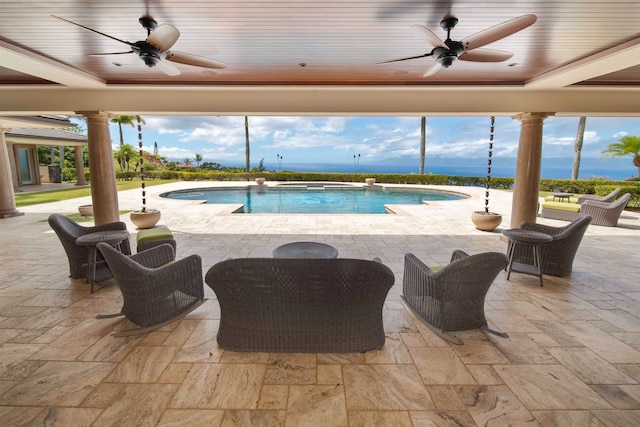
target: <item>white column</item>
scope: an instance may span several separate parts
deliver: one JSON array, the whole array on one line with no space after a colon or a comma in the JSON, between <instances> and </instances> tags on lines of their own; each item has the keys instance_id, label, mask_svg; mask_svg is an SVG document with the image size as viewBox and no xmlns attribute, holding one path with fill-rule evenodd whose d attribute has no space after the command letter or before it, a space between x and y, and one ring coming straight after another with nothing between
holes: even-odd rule
<instances>
[{"instance_id":1,"label":"white column","mask_svg":"<svg viewBox=\"0 0 640 427\"><path fill-rule=\"evenodd\" d=\"M82 146L74 146L75 154L75 159L76 173L77 181L76 186L83 186L87 185L84 168L84 161L82 153Z\"/></svg>"},{"instance_id":2,"label":"white column","mask_svg":"<svg viewBox=\"0 0 640 427\"><path fill-rule=\"evenodd\" d=\"M95 224L98 225L119 221L119 207L117 193L116 178L111 141L109 130L109 113L103 112L81 112L87 119L88 150L90 169L90 181Z\"/></svg>"},{"instance_id":3,"label":"white column","mask_svg":"<svg viewBox=\"0 0 640 427\"><path fill-rule=\"evenodd\" d=\"M0 129L0 218L7 218L24 214L17 210L14 197L14 189L8 150L7 144L5 138L5 129Z\"/></svg>"},{"instance_id":4,"label":"white column","mask_svg":"<svg viewBox=\"0 0 640 427\"><path fill-rule=\"evenodd\" d=\"M550 115L549 113L521 113L512 118L521 121L521 129L517 157L512 205L511 220L510 227L514 228L518 227L522 221L536 222L537 212L542 151L543 123L544 119Z\"/></svg>"}]
</instances>

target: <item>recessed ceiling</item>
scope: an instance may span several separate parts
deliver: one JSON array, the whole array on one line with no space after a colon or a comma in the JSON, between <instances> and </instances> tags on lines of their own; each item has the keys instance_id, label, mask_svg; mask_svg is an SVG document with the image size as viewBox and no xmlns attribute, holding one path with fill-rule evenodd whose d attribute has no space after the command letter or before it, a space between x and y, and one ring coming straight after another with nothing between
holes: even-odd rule
<instances>
[{"instance_id":1,"label":"recessed ceiling","mask_svg":"<svg viewBox=\"0 0 640 427\"><path fill-rule=\"evenodd\" d=\"M55 84L66 87L105 88L129 85L161 87L218 87L286 85L290 86L483 87L557 88L584 86L640 88L640 34L636 23L640 20L640 3L625 1L488 1L298 1L254 1L195 2L191 0L163 1L106 1L63 0L52 2L5 2L0 10L0 87ZM456 16L458 23L451 33L452 40L460 40L503 22L527 14L537 15L537 21L529 27L484 47L514 53L509 60L496 63L461 61L428 77L422 76L435 60L431 57L381 64L386 61L429 53L433 47L425 38L411 29L412 25L423 25L443 40L447 37L439 22L447 16ZM225 69L212 69L176 64L180 74L170 77L156 67L150 69L134 54L97 56L92 54L127 51L129 46L57 19L52 14L125 41L134 42L144 40L148 35L138 21L141 16L150 15L160 24L170 24L180 30L180 37L170 50L190 53L226 63ZM579 73L572 68L579 65Z\"/></svg>"},{"instance_id":2,"label":"recessed ceiling","mask_svg":"<svg viewBox=\"0 0 640 427\"><path fill-rule=\"evenodd\" d=\"M104 1L66 0L53 2L20 2L11 7L5 4L0 12L0 36L5 41L95 76L110 84L126 83L265 84L475 84L480 83L521 84L546 72L638 37L637 23L640 18L640 6L635 2L601 2L587 1L559 2L517 1L363 1L359 2L265 1L195 2L189 1ZM460 20L452 32L452 39L459 40L513 18L534 13L539 19L532 26L485 47L514 53L513 59L498 63L456 62L449 68L427 78L421 76L433 62L432 57L385 64L379 62L427 53L432 49L426 39L412 30L411 25L424 25L444 40L447 35L438 23L449 14ZM61 21L50 15L56 15L126 41L145 40L147 33L137 20L147 13L159 23L172 24L182 33L172 49L199 55L225 62L228 67L213 74L202 68L179 64L180 76L168 76L155 69L146 67L135 54L90 56L97 53L127 51L129 47L116 41ZM633 67L609 75L604 81L640 84L640 67ZM33 82L22 74L1 70L0 83Z\"/></svg>"}]
</instances>

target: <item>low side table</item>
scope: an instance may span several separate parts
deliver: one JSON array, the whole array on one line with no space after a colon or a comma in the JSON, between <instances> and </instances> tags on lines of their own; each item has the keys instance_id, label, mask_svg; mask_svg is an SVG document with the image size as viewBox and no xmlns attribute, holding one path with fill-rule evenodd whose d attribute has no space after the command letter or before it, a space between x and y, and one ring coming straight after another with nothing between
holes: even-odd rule
<instances>
[{"instance_id":1,"label":"low side table","mask_svg":"<svg viewBox=\"0 0 640 427\"><path fill-rule=\"evenodd\" d=\"M543 287L543 282L541 250L542 244L553 240L551 236L547 234L530 230L518 229L503 230L503 234L509 238L507 253L509 258L507 280L509 280L511 271L538 276L540 281L540 286ZM516 245L530 247L532 251L533 265L514 262L515 251Z\"/></svg>"},{"instance_id":2,"label":"low side table","mask_svg":"<svg viewBox=\"0 0 640 427\"><path fill-rule=\"evenodd\" d=\"M89 254L87 264L86 280L90 285L91 294L94 290L95 277L97 260L97 243L104 242L116 248L116 249L121 250L121 245L123 241L129 238L129 232L125 230L111 230L86 234L76 239L76 244L79 246L87 247Z\"/></svg>"},{"instance_id":3,"label":"low side table","mask_svg":"<svg viewBox=\"0 0 640 427\"><path fill-rule=\"evenodd\" d=\"M573 193L555 192L552 193L552 201L554 201L557 199L561 202L566 201L568 204L570 201L570 197L575 195Z\"/></svg>"},{"instance_id":4,"label":"low side table","mask_svg":"<svg viewBox=\"0 0 640 427\"><path fill-rule=\"evenodd\" d=\"M337 258L338 254L338 250L332 246L327 244L315 242L292 242L294 243L285 244L278 247L273 250L273 258Z\"/></svg>"}]
</instances>

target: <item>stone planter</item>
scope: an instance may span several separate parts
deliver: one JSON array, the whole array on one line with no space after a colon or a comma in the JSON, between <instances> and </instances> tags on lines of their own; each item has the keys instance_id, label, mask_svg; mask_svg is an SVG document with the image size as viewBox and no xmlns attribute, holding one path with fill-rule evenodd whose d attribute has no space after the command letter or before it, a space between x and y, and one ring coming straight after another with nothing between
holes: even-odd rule
<instances>
[{"instance_id":1,"label":"stone planter","mask_svg":"<svg viewBox=\"0 0 640 427\"><path fill-rule=\"evenodd\" d=\"M146 229L154 227L157 224L161 217L161 211L154 209L146 209L146 212L138 211L132 211L130 214L130 218L133 224L139 229Z\"/></svg>"},{"instance_id":2,"label":"stone planter","mask_svg":"<svg viewBox=\"0 0 640 427\"><path fill-rule=\"evenodd\" d=\"M266 178L260 177L256 178L255 177L255 182L259 185L264 185L265 179Z\"/></svg>"},{"instance_id":3,"label":"stone planter","mask_svg":"<svg viewBox=\"0 0 640 427\"><path fill-rule=\"evenodd\" d=\"M93 216L93 207L90 203L89 205L82 205L78 207L79 213L83 216Z\"/></svg>"},{"instance_id":4,"label":"stone planter","mask_svg":"<svg viewBox=\"0 0 640 427\"><path fill-rule=\"evenodd\" d=\"M376 178L366 178L365 181L366 185L370 186L374 185L376 180L374 179Z\"/></svg>"},{"instance_id":5,"label":"stone planter","mask_svg":"<svg viewBox=\"0 0 640 427\"><path fill-rule=\"evenodd\" d=\"M472 221L476 228L482 231L492 231L500 225L502 221L502 215L497 213L481 211L474 211L471 217Z\"/></svg>"}]
</instances>

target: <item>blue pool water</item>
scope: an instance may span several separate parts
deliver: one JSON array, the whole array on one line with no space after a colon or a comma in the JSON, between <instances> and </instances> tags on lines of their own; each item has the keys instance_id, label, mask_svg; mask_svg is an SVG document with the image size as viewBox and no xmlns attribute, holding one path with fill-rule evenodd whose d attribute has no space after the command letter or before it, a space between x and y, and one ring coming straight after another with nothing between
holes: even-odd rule
<instances>
[{"instance_id":1,"label":"blue pool water","mask_svg":"<svg viewBox=\"0 0 640 427\"><path fill-rule=\"evenodd\" d=\"M276 213L299 214L382 214L386 213L384 204L421 204L425 201L444 200L457 200L465 198L465 195L432 190L404 189L400 190L380 188L303 186L295 188L284 186L262 187L253 186L242 188L210 188L174 191L160 195L165 198L188 200L204 200L208 203L219 204L242 204L243 208L235 213Z\"/></svg>"}]
</instances>

